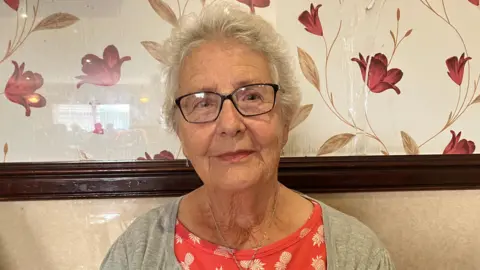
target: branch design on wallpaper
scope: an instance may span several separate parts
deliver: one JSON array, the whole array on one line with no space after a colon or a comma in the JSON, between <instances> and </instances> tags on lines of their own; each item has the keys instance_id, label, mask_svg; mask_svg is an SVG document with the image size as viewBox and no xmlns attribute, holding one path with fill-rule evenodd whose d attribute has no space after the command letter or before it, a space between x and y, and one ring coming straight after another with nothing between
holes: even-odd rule
<instances>
[{"instance_id":1,"label":"branch design on wallpaper","mask_svg":"<svg viewBox=\"0 0 480 270\"><path fill-rule=\"evenodd\" d=\"M16 12L17 23L16 24L15 34L13 38L9 40L5 54L0 60L0 64L2 63L14 54L24 43L29 36L34 32L45 30L62 29L74 24L80 19L72 14L60 12L52 14L43 19L36 25L38 12L40 7L39 0L32 6L33 13L29 28L27 30L27 20L29 16L29 7L28 0L25 0L25 9L22 13L20 10L20 0L3 0L12 10Z\"/></svg>"},{"instance_id":2,"label":"branch design on wallpaper","mask_svg":"<svg viewBox=\"0 0 480 270\"><path fill-rule=\"evenodd\" d=\"M309 10L302 12L298 18L299 22L304 25L306 31L321 38L324 44L325 52L324 88L322 89L318 70L314 60L306 51L299 47L297 48L300 67L306 79L315 87L327 108L341 121L361 134L377 141L384 149L380 151L385 155L389 155L389 150L373 129L367 114L365 116L369 131L358 127L352 118L351 122L339 112L335 105L333 92L330 91L328 81L328 65L332 50L338 38L342 28L342 20L340 20L337 33L329 46L319 17L319 9L323 6L320 4L315 7L312 3ZM392 60L399 46L406 37L410 36L413 30L408 30L400 39L399 37L400 9L397 9L396 18L396 32L390 31L394 44L392 53L389 60L384 53L377 53L373 57L369 56L365 57L359 52L359 58L352 58L359 66L363 80L372 93L381 93L387 90L391 89L400 94L400 90L396 84L403 78L403 72L397 68L389 68ZM317 155L323 155L335 152L347 145L356 135L352 133L343 133L332 136L318 150Z\"/></svg>"},{"instance_id":3,"label":"branch design on wallpaper","mask_svg":"<svg viewBox=\"0 0 480 270\"><path fill-rule=\"evenodd\" d=\"M31 33L38 31L44 30L61 29L74 24L79 20L76 16L66 13L54 13L41 20L37 23L37 18L39 7L39 0L32 6L33 14L28 31L27 28L27 21L29 10L28 0L25 0L25 11L20 11L20 0L4 0L10 9L16 12L16 27L13 39L9 39L5 55L0 60L0 64L12 56L24 43ZM20 67L16 61L12 61L14 66L14 70L5 87L5 91L1 93L5 95L8 100L12 102L20 105L25 108L25 114L27 117L31 115L31 107L41 108L46 106L46 99L41 95L35 92L43 86L43 78L41 74L30 71L24 71L25 67L25 63L21 63Z\"/></svg>"},{"instance_id":4,"label":"branch design on wallpaper","mask_svg":"<svg viewBox=\"0 0 480 270\"><path fill-rule=\"evenodd\" d=\"M448 14L448 10L445 4L445 0L441 0L442 8L441 12L434 9L428 0L419 0L424 6L445 23L455 32L463 47L463 51L460 56L453 56L445 60L448 75L458 90L458 96L455 107L449 114L446 123L441 129L428 139L421 144L417 144L412 137L403 131L401 133L404 149L407 154L420 154L420 148L435 138L455 123L465 112L472 104L480 103L480 95L477 95L478 86L480 78L480 74L473 81L473 87L471 83L471 69L470 62L472 58L468 56L467 46L463 37L457 28L451 21ZM460 140L461 132L456 133L454 130L450 130L452 136L451 140L444 150L442 154L473 154L475 150L475 143L464 139ZM479 4L479 0L468 0L477 7ZM467 77L465 86L464 79L465 66L467 69Z\"/></svg>"},{"instance_id":5,"label":"branch design on wallpaper","mask_svg":"<svg viewBox=\"0 0 480 270\"><path fill-rule=\"evenodd\" d=\"M159 15L161 19L168 23L173 27L177 27L179 22L179 18L185 15L186 9L189 3L189 0L184 1L183 9L179 0L177 0L178 12L178 16L170 5L164 1L160 0L149 0L149 3L153 10ZM142 41L141 44L154 59L163 64L165 64L166 58L165 52L163 48L163 45L155 41ZM290 131L299 125L307 119L313 108L313 104L304 104L306 105L301 105L293 117L290 123ZM270 6L270 0L237 0L237 2L247 5L250 9L250 13L255 13L255 8L266 8ZM138 160L150 160L147 153L145 153L146 158L138 158ZM202 6L205 6L206 2L205 0L201 0Z\"/></svg>"}]
</instances>

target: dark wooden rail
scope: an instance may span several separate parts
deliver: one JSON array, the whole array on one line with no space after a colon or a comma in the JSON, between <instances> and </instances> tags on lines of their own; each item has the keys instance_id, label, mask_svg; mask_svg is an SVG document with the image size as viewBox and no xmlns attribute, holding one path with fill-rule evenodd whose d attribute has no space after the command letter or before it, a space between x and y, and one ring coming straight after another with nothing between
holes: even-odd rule
<instances>
[{"instance_id":1,"label":"dark wooden rail","mask_svg":"<svg viewBox=\"0 0 480 270\"><path fill-rule=\"evenodd\" d=\"M139 197L180 195L190 191L201 185L199 178L191 167L186 167L184 160L172 161L100 162L10 163L0 164L0 200L65 199L80 198ZM480 189L480 155L420 155L418 156L371 156L282 158L279 170L279 180L287 186L302 192L311 193L373 191L426 190L455 189Z\"/></svg>"}]
</instances>

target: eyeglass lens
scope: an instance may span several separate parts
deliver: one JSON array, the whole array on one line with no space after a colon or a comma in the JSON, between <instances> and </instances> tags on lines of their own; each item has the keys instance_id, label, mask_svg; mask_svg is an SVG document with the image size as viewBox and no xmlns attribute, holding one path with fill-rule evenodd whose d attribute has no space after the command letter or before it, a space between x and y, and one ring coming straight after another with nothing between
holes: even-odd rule
<instances>
[{"instance_id":1,"label":"eyeglass lens","mask_svg":"<svg viewBox=\"0 0 480 270\"><path fill-rule=\"evenodd\" d=\"M245 116L252 116L262 114L268 112L273 108L275 101L275 90L273 86L269 85L252 85L240 88L234 91L232 95L232 99L235 106L240 113ZM186 120L190 122L207 122L215 120L219 115L222 105L223 98L220 94L211 92L199 92L183 97L180 101L180 107Z\"/></svg>"}]
</instances>

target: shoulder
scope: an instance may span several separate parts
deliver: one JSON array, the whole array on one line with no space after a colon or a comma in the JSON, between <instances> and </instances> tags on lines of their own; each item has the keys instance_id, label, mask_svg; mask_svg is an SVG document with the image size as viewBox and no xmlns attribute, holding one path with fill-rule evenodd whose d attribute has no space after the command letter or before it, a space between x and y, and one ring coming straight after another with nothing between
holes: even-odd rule
<instances>
[{"instance_id":1,"label":"shoulder","mask_svg":"<svg viewBox=\"0 0 480 270\"><path fill-rule=\"evenodd\" d=\"M161 260L167 260L172 254L173 250L165 249L169 241L174 238L174 233L177 209L180 199L176 199L168 203L153 209L135 219L133 223L121 234L110 248L101 265L100 270L121 269L140 269L142 265L158 264L165 263ZM150 258L155 258L156 262L150 260Z\"/></svg>"},{"instance_id":2,"label":"shoulder","mask_svg":"<svg viewBox=\"0 0 480 270\"><path fill-rule=\"evenodd\" d=\"M394 265L386 248L374 232L367 226L356 218L339 211L317 200L310 198L321 205L323 212L325 241L327 245L327 257L336 264L336 269L393 270L395 269Z\"/></svg>"}]
</instances>

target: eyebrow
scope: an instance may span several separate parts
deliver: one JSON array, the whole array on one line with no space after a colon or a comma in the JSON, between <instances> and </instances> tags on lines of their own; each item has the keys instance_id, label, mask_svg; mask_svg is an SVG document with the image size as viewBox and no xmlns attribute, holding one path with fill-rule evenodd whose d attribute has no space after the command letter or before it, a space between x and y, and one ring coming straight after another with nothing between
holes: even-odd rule
<instances>
[{"instance_id":1,"label":"eyebrow","mask_svg":"<svg viewBox=\"0 0 480 270\"><path fill-rule=\"evenodd\" d=\"M250 79L248 80L242 80L237 82L233 84L234 89L237 89L243 86L253 84L260 83L258 84L262 83L261 80L255 79Z\"/></svg>"},{"instance_id":2,"label":"eyebrow","mask_svg":"<svg viewBox=\"0 0 480 270\"><path fill-rule=\"evenodd\" d=\"M243 80L236 82L232 84L233 88L232 92L233 91L244 86L252 84L260 84L262 83L261 80L255 79L249 79L247 80ZM218 93L218 86L205 86L200 88L199 88L194 92L191 93L206 92L213 92Z\"/></svg>"}]
</instances>

